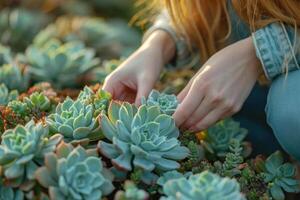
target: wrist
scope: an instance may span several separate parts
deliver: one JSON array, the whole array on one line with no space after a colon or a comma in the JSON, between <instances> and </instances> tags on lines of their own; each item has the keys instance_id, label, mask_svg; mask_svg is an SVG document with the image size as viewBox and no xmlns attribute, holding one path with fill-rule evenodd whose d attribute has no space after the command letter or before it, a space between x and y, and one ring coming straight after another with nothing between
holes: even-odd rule
<instances>
[{"instance_id":1,"label":"wrist","mask_svg":"<svg viewBox=\"0 0 300 200\"><path fill-rule=\"evenodd\" d=\"M156 51L160 52L160 54L162 57L164 64L166 64L170 62L173 58L175 56L176 50L176 46L174 41L170 35L166 32L162 30L156 30L151 34L143 44L141 47L142 50L150 48L154 48Z\"/></svg>"}]
</instances>

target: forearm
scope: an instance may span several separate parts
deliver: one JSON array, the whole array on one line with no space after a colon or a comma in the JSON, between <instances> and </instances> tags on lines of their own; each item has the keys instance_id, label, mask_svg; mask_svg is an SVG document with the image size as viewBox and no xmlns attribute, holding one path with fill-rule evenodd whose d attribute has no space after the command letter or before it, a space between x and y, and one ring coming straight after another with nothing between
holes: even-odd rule
<instances>
[{"instance_id":1,"label":"forearm","mask_svg":"<svg viewBox=\"0 0 300 200\"><path fill-rule=\"evenodd\" d=\"M165 64L169 63L174 57L175 56L176 48L175 42L170 35L166 32L162 30L156 30L149 35L141 47L141 49L152 48L154 47L155 48L159 51L161 51L161 56L162 54L163 58Z\"/></svg>"}]
</instances>

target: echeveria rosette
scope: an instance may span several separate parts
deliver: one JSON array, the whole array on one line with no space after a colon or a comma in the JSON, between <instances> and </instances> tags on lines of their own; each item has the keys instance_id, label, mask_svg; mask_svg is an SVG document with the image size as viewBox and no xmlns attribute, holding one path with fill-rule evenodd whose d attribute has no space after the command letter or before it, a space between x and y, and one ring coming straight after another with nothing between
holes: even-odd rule
<instances>
[{"instance_id":1,"label":"echeveria rosette","mask_svg":"<svg viewBox=\"0 0 300 200\"><path fill-rule=\"evenodd\" d=\"M229 148L232 141L235 140L241 143L242 143L246 136L248 132L246 129L240 127L240 124L232 119L228 118L219 122L213 126L212 126L206 130L204 135L204 139L201 141L206 150L210 153L216 155L220 157L225 157L225 155L229 152L230 152Z\"/></svg>"},{"instance_id":2,"label":"echeveria rosette","mask_svg":"<svg viewBox=\"0 0 300 200\"><path fill-rule=\"evenodd\" d=\"M130 181L126 181L124 185L124 190L126 191L118 191L115 196L114 199L115 200L147 200L149 198L149 194L145 191L141 189L138 188L134 183Z\"/></svg>"},{"instance_id":3,"label":"echeveria rosette","mask_svg":"<svg viewBox=\"0 0 300 200\"><path fill-rule=\"evenodd\" d=\"M278 151L274 153L265 161L265 169L263 175L265 178L264 182L268 183L269 191L272 197L276 200L284 200L285 196L284 191L291 193L295 193L300 192L300 185L299 181L295 178L296 176L296 167L289 163L284 163L283 157L281 153Z\"/></svg>"},{"instance_id":4,"label":"echeveria rosette","mask_svg":"<svg viewBox=\"0 0 300 200\"><path fill-rule=\"evenodd\" d=\"M23 192L20 190L9 187L7 187L3 185L0 184L0 200L23 200L25 199L24 196Z\"/></svg>"},{"instance_id":5,"label":"echeveria rosette","mask_svg":"<svg viewBox=\"0 0 300 200\"><path fill-rule=\"evenodd\" d=\"M100 120L102 129L104 135L110 142L99 141L98 147L103 154L104 155L112 160L112 162L116 168L126 171L131 171L135 168L139 168L143 169L145 173L144 178L150 175L150 172L154 170L165 171L176 169L180 167L178 161L187 157L190 151L185 147L181 146L178 140L179 132L172 117L166 114L162 114L158 106L149 106L143 105L138 108L128 103L122 103L122 104L112 101L108 110L108 115L102 115Z\"/></svg>"},{"instance_id":6,"label":"echeveria rosette","mask_svg":"<svg viewBox=\"0 0 300 200\"><path fill-rule=\"evenodd\" d=\"M165 196L160 199L162 200L213 200L247 200L244 196L240 191L240 186L236 180L227 178L223 178L217 175L207 171L198 174L192 175L188 178L183 178L173 179L164 184L163 188L163 192Z\"/></svg>"},{"instance_id":7,"label":"echeveria rosette","mask_svg":"<svg viewBox=\"0 0 300 200\"><path fill-rule=\"evenodd\" d=\"M68 98L62 103L58 104L57 108L55 113L50 115L47 119L47 122L51 128L51 132L55 133L59 133L63 135L66 142L78 143L85 144L89 143L90 139L96 135L99 131L99 124L97 118L94 117L94 109L92 104L87 104L83 101L79 99L75 101L69 98ZM100 132L98 135L100 136Z\"/></svg>"},{"instance_id":8,"label":"echeveria rosette","mask_svg":"<svg viewBox=\"0 0 300 200\"><path fill-rule=\"evenodd\" d=\"M178 105L178 101L176 96L174 95L170 95L158 92L157 90L152 90L147 99L144 96L142 99L142 104L150 106L159 106L162 112L168 115L172 115L175 111Z\"/></svg>"},{"instance_id":9,"label":"echeveria rosette","mask_svg":"<svg viewBox=\"0 0 300 200\"><path fill-rule=\"evenodd\" d=\"M46 96L42 93L38 93L36 92L27 97L24 98L24 102L27 104L28 108L32 110L33 111L37 111L44 112L49 111L51 107L51 103L47 96Z\"/></svg>"},{"instance_id":10,"label":"echeveria rosette","mask_svg":"<svg viewBox=\"0 0 300 200\"><path fill-rule=\"evenodd\" d=\"M6 86L5 84L0 84L0 105L4 105L4 106L8 104L9 102L17 99L19 95L18 91L16 90L9 91L9 90Z\"/></svg>"},{"instance_id":11,"label":"echeveria rosette","mask_svg":"<svg viewBox=\"0 0 300 200\"><path fill-rule=\"evenodd\" d=\"M43 187L48 189L51 200L67 200L71 199L92 200L98 200L109 194L115 189L111 182L113 178L111 173L105 168L104 168L101 160L98 156L97 151L92 149L86 150L80 146L75 148L71 145L63 142L56 148L56 153L50 153L45 156L45 165L37 170L35 175L37 180Z\"/></svg>"},{"instance_id":12,"label":"echeveria rosette","mask_svg":"<svg viewBox=\"0 0 300 200\"><path fill-rule=\"evenodd\" d=\"M61 88L62 87L74 86L76 83L80 75L82 75L89 70L93 68L99 64L99 59L95 58L95 54L94 50L86 48L83 43L79 41L75 41L66 43L61 43L60 41L52 39L47 42L46 44L41 47L38 47L33 45L29 47L26 51L26 61L29 67L33 80L38 81L46 81L51 83L57 87Z\"/></svg>"},{"instance_id":13,"label":"echeveria rosette","mask_svg":"<svg viewBox=\"0 0 300 200\"><path fill-rule=\"evenodd\" d=\"M50 137L48 128L40 123L37 124L33 121L31 121L25 125L27 126L18 125L15 129L9 129L3 133L0 148L0 165L2 166L2 170L4 178L9 181L12 186L18 186L26 181L32 181L34 178L34 173L38 166L43 165L43 158L46 154L55 150L57 144L61 141L62 137L59 135L54 135Z\"/></svg>"}]
</instances>

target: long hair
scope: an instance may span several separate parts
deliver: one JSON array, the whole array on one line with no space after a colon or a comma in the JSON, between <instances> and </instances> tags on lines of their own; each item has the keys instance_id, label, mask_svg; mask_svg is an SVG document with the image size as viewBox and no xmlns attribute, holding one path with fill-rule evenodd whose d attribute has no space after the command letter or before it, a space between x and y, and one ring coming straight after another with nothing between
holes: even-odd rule
<instances>
[{"instance_id":1,"label":"long hair","mask_svg":"<svg viewBox=\"0 0 300 200\"><path fill-rule=\"evenodd\" d=\"M153 12L154 7L158 12L162 9L166 9L170 15L174 26L179 34L183 36L192 44L197 44L200 54L201 60L204 62L212 55L226 45L226 42L231 33L231 23L228 8L228 0L151 0L153 1L146 0L148 2L151 2L151 7L146 7ZM295 27L296 32L300 25L300 0L294 0L231 0L232 6L241 19L250 26L252 32L269 24L274 22L278 22L290 25ZM140 2L145 0L139 0Z\"/></svg>"}]
</instances>

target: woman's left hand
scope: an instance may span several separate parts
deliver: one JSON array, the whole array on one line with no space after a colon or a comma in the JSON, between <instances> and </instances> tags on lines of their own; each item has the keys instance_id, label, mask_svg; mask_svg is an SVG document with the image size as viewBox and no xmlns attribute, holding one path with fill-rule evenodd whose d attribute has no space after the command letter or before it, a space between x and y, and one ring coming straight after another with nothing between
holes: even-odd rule
<instances>
[{"instance_id":1,"label":"woman's left hand","mask_svg":"<svg viewBox=\"0 0 300 200\"><path fill-rule=\"evenodd\" d=\"M181 103L173 116L176 122L177 126L188 129L191 131L200 131L206 129L218 121L226 117L228 117L238 112L249 95L262 69L259 61L256 56L252 38L250 37L233 44L221 50L211 57L201 68L188 84L181 92L178 96L178 98Z\"/></svg>"}]
</instances>

